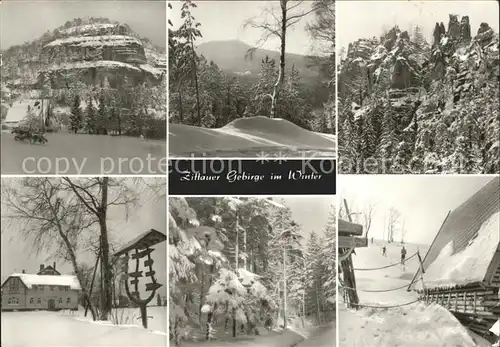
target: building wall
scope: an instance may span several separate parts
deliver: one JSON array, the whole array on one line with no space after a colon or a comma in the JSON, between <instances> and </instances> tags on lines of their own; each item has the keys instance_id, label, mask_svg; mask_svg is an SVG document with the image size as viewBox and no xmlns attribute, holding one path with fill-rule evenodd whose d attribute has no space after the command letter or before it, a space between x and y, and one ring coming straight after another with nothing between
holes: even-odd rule
<instances>
[{"instance_id":1,"label":"building wall","mask_svg":"<svg viewBox=\"0 0 500 347\"><path fill-rule=\"evenodd\" d=\"M53 300L56 309L69 309L78 307L78 291L72 290L67 287L57 286L43 286L43 290L41 290L41 285L36 288L28 289L26 292L26 309L49 309L49 301Z\"/></svg>"},{"instance_id":2,"label":"building wall","mask_svg":"<svg viewBox=\"0 0 500 347\"><path fill-rule=\"evenodd\" d=\"M79 292L68 287L58 286L35 286L28 290L18 278L11 278L4 284L2 295L2 310L38 309L43 310L49 309L49 304L50 300L54 300L54 309L77 309L78 307ZM12 281L17 281L19 285L17 290L15 290L15 283L11 289L10 282ZM18 304L12 302L13 299L18 300Z\"/></svg>"},{"instance_id":3,"label":"building wall","mask_svg":"<svg viewBox=\"0 0 500 347\"><path fill-rule=\"evenodd\" d=\"M12 277L7 280L2 288L2 309L21 309L26 307L26 293L27 289L19 278ZM12 302L13 299L18 301Z\"/></svg>"}]
</instances>

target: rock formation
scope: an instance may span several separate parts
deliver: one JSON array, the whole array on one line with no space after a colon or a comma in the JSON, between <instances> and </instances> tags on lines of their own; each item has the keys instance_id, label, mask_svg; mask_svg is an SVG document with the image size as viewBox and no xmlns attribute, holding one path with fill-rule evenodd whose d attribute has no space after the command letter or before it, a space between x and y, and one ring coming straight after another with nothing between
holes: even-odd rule
<instances>
[{"instance_id":1,"label":"rock formation","mask_svg":"<svg viewBox=\"0 0 500 347\"><path fill-rule=\"evenodd\" d=\"M449 17L449 21L447 35L450 38L454 40L458 40L460 39L461 29L460 24L458 20L458 16L456 15L450 14Z\"/></svg>"},{"instance_id":2,"label":"rock formation","mask_svg":"<svg viewBox=\"0 0 500 347\"><path fill-rule=\"evenodd\" d=\"M126 78L134 84L143 83L150 85L156 85L160 83L166 74L166 55L159 51L147 40L139 37L126 25L102 19L97 20L93 19L84 20L77 19L46 34L29 44L9 48L4 54L4 66L1 71L11 84L23 74L31 77L30 88L40 88L49 81L52 89L66 88L69 81L80 81L90 85L98 85L107 78L111 87L116 87Z\"/></svg>"},{"instance_id":3,"label":"rock formation","mask_svg":"<svg viewBox=\"0 0 500 347\"><path fill-rule=\"evenodd\" d=\"M460 28L461 30L461 35L460 37L462 42L469 42L471 39L471 28L469 20L469 16L465 16L461 18Z\"/></svg>"},{"instance_id":4,"label":"rock formation","mask_svg":"<svg viewBox=\"0 0 500 347\"><path fill-rule=\"evenodd\" d=\"M487 45L492 41L494 37L494 33L492 29L490 27L488 23L482 22L480 25L480 27L477 32L477 35L475 36L475 40L483 47Z\"/></svg>"}]
</instances>

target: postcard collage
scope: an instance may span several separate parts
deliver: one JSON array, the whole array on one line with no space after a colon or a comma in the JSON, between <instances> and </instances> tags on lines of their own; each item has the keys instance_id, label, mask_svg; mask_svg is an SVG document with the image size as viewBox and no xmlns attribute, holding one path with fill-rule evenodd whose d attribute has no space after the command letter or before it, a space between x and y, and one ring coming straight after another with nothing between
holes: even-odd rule
<instances>
[{"instance_id":1,"label":"postcard collage","mask_svg":"<svg viewBox=\"0 0 500 347\"><path fill-rule=\"evenodd\" d=\"M500 77L499 2L492 0L364 0L0 0L1 220L1 347L500 347Z\"/></svg>"}]
</instances>

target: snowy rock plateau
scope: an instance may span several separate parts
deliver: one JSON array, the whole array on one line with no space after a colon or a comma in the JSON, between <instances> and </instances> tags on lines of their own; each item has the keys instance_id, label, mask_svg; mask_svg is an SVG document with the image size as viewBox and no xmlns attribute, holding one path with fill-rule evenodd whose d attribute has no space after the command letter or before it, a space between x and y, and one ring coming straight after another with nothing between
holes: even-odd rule
<instances>
[{"instance_id":1,"label":"snowy rock plateau","mask_svg":"<svg viewBox=\"0 0 500 347\"><path fill-rule=\"evenodd\" d=\"M11 47L3 52L2 80L11 87L25 89L40 89L45 86L54 89L64 88L76 80L88 85L100 85L107 78L112 88L120 85L126 77L132 84L145 83L152 85L159 85L166 71L166 55L163 48L154 46L148 39L139 37L128 25L115 22L102 18L82 19L78 18L50 32L45 33L39 38L31 42L18 46Z\"/></svg>"}]
</instances>

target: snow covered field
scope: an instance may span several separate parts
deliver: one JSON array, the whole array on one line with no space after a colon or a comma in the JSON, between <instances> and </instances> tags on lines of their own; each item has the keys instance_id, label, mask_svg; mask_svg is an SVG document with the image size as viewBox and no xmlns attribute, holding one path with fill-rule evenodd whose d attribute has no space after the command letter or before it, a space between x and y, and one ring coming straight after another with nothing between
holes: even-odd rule
<instances>
[{"instance_id":1,"label":"snow covered field","mask_svg":"<svg viewBox=\"0 0 500 347\"><path fill-rule=\"evenodd\" d=\"M161 168L161 159L166 157L166 142L158 140L146 140L142 141L138 138L80 134L58 133L45 133L48 143L42 145L14 140L14 136L9 133L1 133L1 166L2 174L55 174L58 168L60 174L97 174L101 172L111 174L159 174L166 173L166 161ZM25 161L27 173L23 169L23 161L27 158L36 158ZM150 159L152 173L148 169L148 155ZM39 165L37 169L35 159L38 160ZM81 167L81 172L76 171ZM120 157L122 162L117 161Z\"/></svg>"},{"instance_id":2,"label":"snow covered field","mask_svg":"<svg viewBox=\"0 0 500 347\"><path fill-rule=\"evenodd\" d=\"M236 120L219 129L210 129L178 124L169 124L169 151L171 156L184 157L210 155L216 155L220 157L241 156L246 157L255 156L262 151L271 157L279 153L283 156L292 156L298 157L307 156L335 156L336 140L334 135L320 134L303 129L283 119L272 119L265 117L250 117Z\"/></svg>"},{"instance_id":3,"label":"snow covered field","mask_svg":"<svg viewBox=\"0 0 500 347\"><path fill-rule=\"evenodd\" d=\"M469 333L467 329L461 325L455 317L445 309L438 305L427 306L423 304L416 304L409 306L387 310L373 309L349 310L342 305L339 309L339 329L340 347L459 347L487 347L492 346L488 342Z\"/></svg>"},{"instance_id":4,"label":"snow covered field","mask_svg":"<svg viewBox=\"0 0 500 347\"><path fill-rule=\"evenodd\" d=\"M421 303L416 303L411 305L388 309L372 308L362 308L358 310L347 309L343 304L339 305L339 347L430 347L484 347L491 346L488 342L472 334L450 313L439 305L433 305L427 306ZM400 265L375 271L355 271L359 298L361 304L376 306L387 306L404 304L417 299L417 294L406 290L419 266L418 258L415 257L407 261L405 272ZM368 247L356 249L356 253L353 257L354 268L361 269L381 267L400 262L400 243L387 243L380 241L375 241L372 245L370 241ZM407 259L418 250L423 258L429 247L425 245L407 244ZM386 292L363 292L363 290L379 290L403 287L405 288ZM382 256L382 245L387 246L387 257Z\"/></svg>"},{"instance_id":5,"label":"snow covered field","mask_svg":"<svg viewBox=\"0 0 500 347\"><path fill-rule=\"evenodd\" d=\"M123 311L123 325L114 325L109 322L92 322L89 317L83 317L83 307L78 311L71 313L62 311L58 312L39 311L33 312L2 312L1 317L2 332L1 337L1 347L22 347L45 346L59 347L66 346L75 347L79 346L126 347L134 346L163 347L167 345L167 320L166 307L148 307L149 321L149 330L141 328L138 309L118 309L119 317Z\"/></svg>"}]
</instances>

